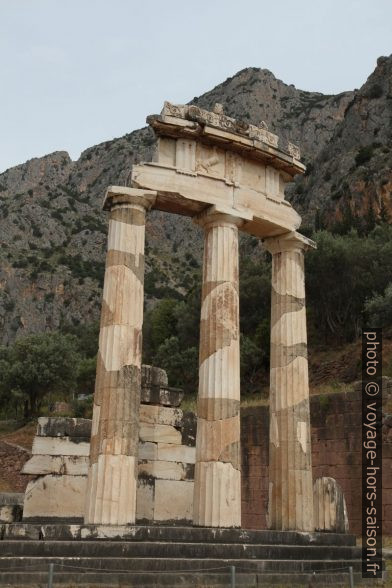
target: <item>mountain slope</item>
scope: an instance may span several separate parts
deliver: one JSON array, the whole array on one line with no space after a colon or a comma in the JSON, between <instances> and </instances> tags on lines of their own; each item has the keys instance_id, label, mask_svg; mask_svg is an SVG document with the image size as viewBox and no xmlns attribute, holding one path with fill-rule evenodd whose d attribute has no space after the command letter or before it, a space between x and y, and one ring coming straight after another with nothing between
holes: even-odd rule
<instances>
[{"instance_id":1,"label":"mountain slope","mask_svg":"<svg viewBox=\"0 0 392 588\"><path fill-rule=\"evenodd\" d=\"M365 222L371 223L378 218L392 222L392 56L379 58L375 70L349 103L343 119L335 128L331 137L314 159L306 176L296 181L296 189L292 196L292 203L305 217L307 222L312 222L317 213L320 222L330 228L339 223L344 231L351 226L360 226Z\"/></svg>"}]
</instances>

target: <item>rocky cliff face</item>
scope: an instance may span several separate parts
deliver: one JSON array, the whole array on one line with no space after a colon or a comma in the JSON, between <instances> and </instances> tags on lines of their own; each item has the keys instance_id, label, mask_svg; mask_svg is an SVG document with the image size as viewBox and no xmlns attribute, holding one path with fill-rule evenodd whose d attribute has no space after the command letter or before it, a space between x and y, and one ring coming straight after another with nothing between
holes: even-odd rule
<instances>
[{"instance_id":1,"label":"rocky cliff face","mask_svg":"<svg viewBox=\"0 0 392 588\"><path fill-rule=\"evenodd\" d=\"M77 162L72 162L66 152L57 152L10 169L0 175L0 342L7 343L22 334L56 328L65 323L89 322L98 318L104 267L107 225L106 215L100 209L106 187L111 184L126 184L132 163L151 158L154 139L152 132L145 128L85 150ZM356 214L368 214L370 202L376 215L387 215L391 208L391 159L392 57L380 59L375 71L360 90L332 96L298 90L279 81L267 70L247 68L192 102L209 109L216 102L222 103L226 114L255 123L264 120L272 131L300 145L308 171L306 177L298 179L289 191L288 196L303 215L307 224L313 224L315 217L328 225L348 215L347 202ZM189 219L153 211L149 216L147 231L146 290L147 304L165 295L179 296L194 282L201 259L201 234Z\"/></svg>"},{"instance_id":2,"label":"rocky cliff face","mask_svg":"<svg viewBox=\"0 0 392 588\"><path fill-rule=\"evenodd\" d=\"M297 179L291 198L293 204L303 216L306 224L312 224L314 220L323 226L332 227L341 224L343 229L369 224L380 218L392 223L392 56L379 58L375 70L361 88L355 92L345 111L344 118L336 125L330 138L322 147L311 162L306 176Z\"/></svg>"}]
</instances>

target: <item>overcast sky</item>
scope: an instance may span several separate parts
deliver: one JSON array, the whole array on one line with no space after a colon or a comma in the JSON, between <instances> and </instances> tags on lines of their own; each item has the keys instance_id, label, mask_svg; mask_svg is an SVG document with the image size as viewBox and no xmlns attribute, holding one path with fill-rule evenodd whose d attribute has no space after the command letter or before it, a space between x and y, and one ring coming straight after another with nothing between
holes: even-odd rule
<instances>
[{"instance_id":1,"label":"overcast sky","mask_svg":"<svg viewBox=\"0 0 392 588\"><path fill-rule=\"evenodd\" d=\"M146 115L160 111L164 100L183 103L208 90L243 68L252 66L270 69L278 78L301 89L333 93L360 87L374 68L378 56L392 54L392 0L384 0L191 0L0 0L0 171L30 159L58 150L66 150L76 160L85 148L131 131L145 124Z\"/></svg>"}]
</instances>

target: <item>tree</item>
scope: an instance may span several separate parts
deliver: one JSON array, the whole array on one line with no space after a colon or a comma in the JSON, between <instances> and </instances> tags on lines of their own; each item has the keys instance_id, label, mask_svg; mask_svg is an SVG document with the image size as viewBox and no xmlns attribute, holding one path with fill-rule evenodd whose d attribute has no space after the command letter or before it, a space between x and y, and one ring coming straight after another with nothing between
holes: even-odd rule
<instances>
[{"instance_id":1,"label":"tree","mask_svg":"<svg viewBox=\"0 0 392 588\"><path fill-rule=\"evenodd\" d=\"M260 347L249 337L242 335L240 341L241 380L241 388L242 392L246 392L258 390L260 389L260 382L257 375L261 367L261 361L263 349Z\"/></svg>"},{"instance_id":2,"label":"tree","mask_svg":"<svg viewBox=\"0 0 392 588\"><path fill-rule=\"evenodd\" d=\"M61 394L68 398L75 385L79 367L79 356L77 352L77 337L54 332L27 336L15 341L10 347L2 349L2 360L0 364L0 375L2 396L7 395L19 399L19 403L23 402L24 408L24 417L27 419L38 414L44 400L48 398L49 394Z\"/></svg>"},{"instance_id":3,"label":"tree","mask_svg":"<svg viewBox=\"0 0 392 588\"><path fill-rule=\"evenodd\" d=\"M90 357L81 358L79 364L78 375L77 373L76 390L79 395L80 394L89 395L94 393L95 380L96 376L96 356Z\"/></svg>"},{"instance_id":4,"label":"tree","mask_svg":"<svg viewBox=\"0 0 392 588\"><path fill-rule=\"evenodd\" d=\"M161 344L168 338L175 334L177 318L176 320L175 309L179 301L168 298L163 298L150 312L148 318L149 325L145 332L145 339L148 343L150 348L149 352L152 356L156 352Z\"/></svg>"},{"instance_id":5,"label":"tree","mask_svg":"<svg viewBox=\"0 0 392 588\"><path fill-rule=\"evenodd\" d=\"M377 294L365 302L365 310L368 316L369 323L372 327L390 328L392 325L392 281L385 290L384 294Z\"/></svg>"},{"instance_id":6,"label":"tree","mask_svg":"<svg viewBox=\"0 0 392 588\"><path fill-rule=\"evenodd\" d=\"M99 321L95 321L88 324L80 324L76 325L70 324L63 324L60 329L63 334L69 334L74 335L77 339L77 347L80 354L88 358L92 358L96 357L98 351L99 331Z\"/></svg>"},{"instance_id":7,"label":"tree","mask_svg":"<svg viewBox=\"0 0 392 588\"><path fill-rule=\"evenodd\" d=\"M198 349L195 347L181 348L178 337L172 336L164 341L160 346L155 357L155 365L161 367L167 371L169 381L170 385L184 388L186 392L195 393L197 389L198 365Z\"/></svg>"},{"instance_id":8,"label":"tree","mask_svg":"<svg viewBox=\"0 0 392 588\"><path fill-rule=\"evenodd\" d=\"M359 333L365 308L365 301L375 294L384 292L392 274L392 227L385 225L375 227L368 236L360 237L354 229L346 235L333 235L325 230L314 235L317 245L317 250L309 252L306 257L306 277L308 304L314 324L314 333L321 334L327 341L333 334L334 340L347 341L353 340Z\"/></svg>"}]
</instances>

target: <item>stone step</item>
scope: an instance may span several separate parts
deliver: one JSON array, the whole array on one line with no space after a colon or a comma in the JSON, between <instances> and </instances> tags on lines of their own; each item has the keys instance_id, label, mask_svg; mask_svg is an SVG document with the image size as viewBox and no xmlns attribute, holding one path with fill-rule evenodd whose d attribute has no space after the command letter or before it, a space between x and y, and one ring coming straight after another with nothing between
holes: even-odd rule
<instances>
[{"instance_id":1,"label":"stone step","mask_svg":"<svg viewBox=\"0 0 392 588\"><path fill-rule=\"evenodd\" d=\"M190 543L195 542L212 543L242 543L262 545L320 545L355 546L356 540L355 535L330 533L306 533L282 531L231 529L216 529L197 527L172 526L168 527L159 525L151 526L109 526L99 525L14 523L0 526L0 537L4 539L29 539L34 540L45 539L53 541L60 540L74 540L149 541L160 541Z\"/></svg>"},{"instance_id":2,"label":"stone step","mask_svg":"<svg viewBox=\"0 0 392 588\"><path fill-rule=\"evenodd\" d=\"M219 573L194 573L166 574L144 573L135 575L116 573L107 573L85 572L64 573L54 570L54 586L62 585L66 588L73 588L78 585L87 588L102 588L102 586L109 588L129 588L133 587L142 588L170 588L178 586L182 588L220 588L229 586L231 578L230 570L223 570ZM249 588L255 588L261 586L289 586L293 588L309 588L309 586L345 588L349 585L348 572L311 574L299 574L294 577L290 574L271 574L241 573L235 572L236 587ZM18 586L18 588L46 588L48 584L48 572L0 572L0 586ZM354 576L355 586L361 583L361 575L357 572Z\"/></svg>"},{"instance_id":3,"label":"stone step","mask_svg":"<svg viewBox=\"0 0 392 588\"><path fill-rule=\"evenodd\" d=\"M257 559L323 560L360 559L361 555L361 548L348 546L289 545L261 545L242 543L189 543L137 541L120 543L113 541L25 541L18 540L12 541L4 540L0 543L2 556L16 556L31 557L35 556L84 557L174 557L189 558L217 558L230 559L234 558Z\"/></svg>"},{"instance_id":4,"label":"stone step","mask_svg":"<svg viewBox=\"0 0 392 588\"><path fill-rule=\"evenodd\" d=\"M350 565L356 573L361 571L361 560L295 560L273 559L262 560L246 559L213 559L205 558L181 559L177 557L169 558L162 558L134 557L130 558L120 557L58 557L54 556L32 557L11 557L1 556L0 561L0 572L3 573L9 570L16 570L43 571L48 569L49 563L54 563L56 571L71 572L77 568L80 572L99 571L112 571L118 573L136 572L147 573L186 572L202 570L213 572L235 566L238 572L245 573L289 573L294 574L315 572L319 573L336 572L344 570L348 572Z\"/></svg>"}]
</instances>

